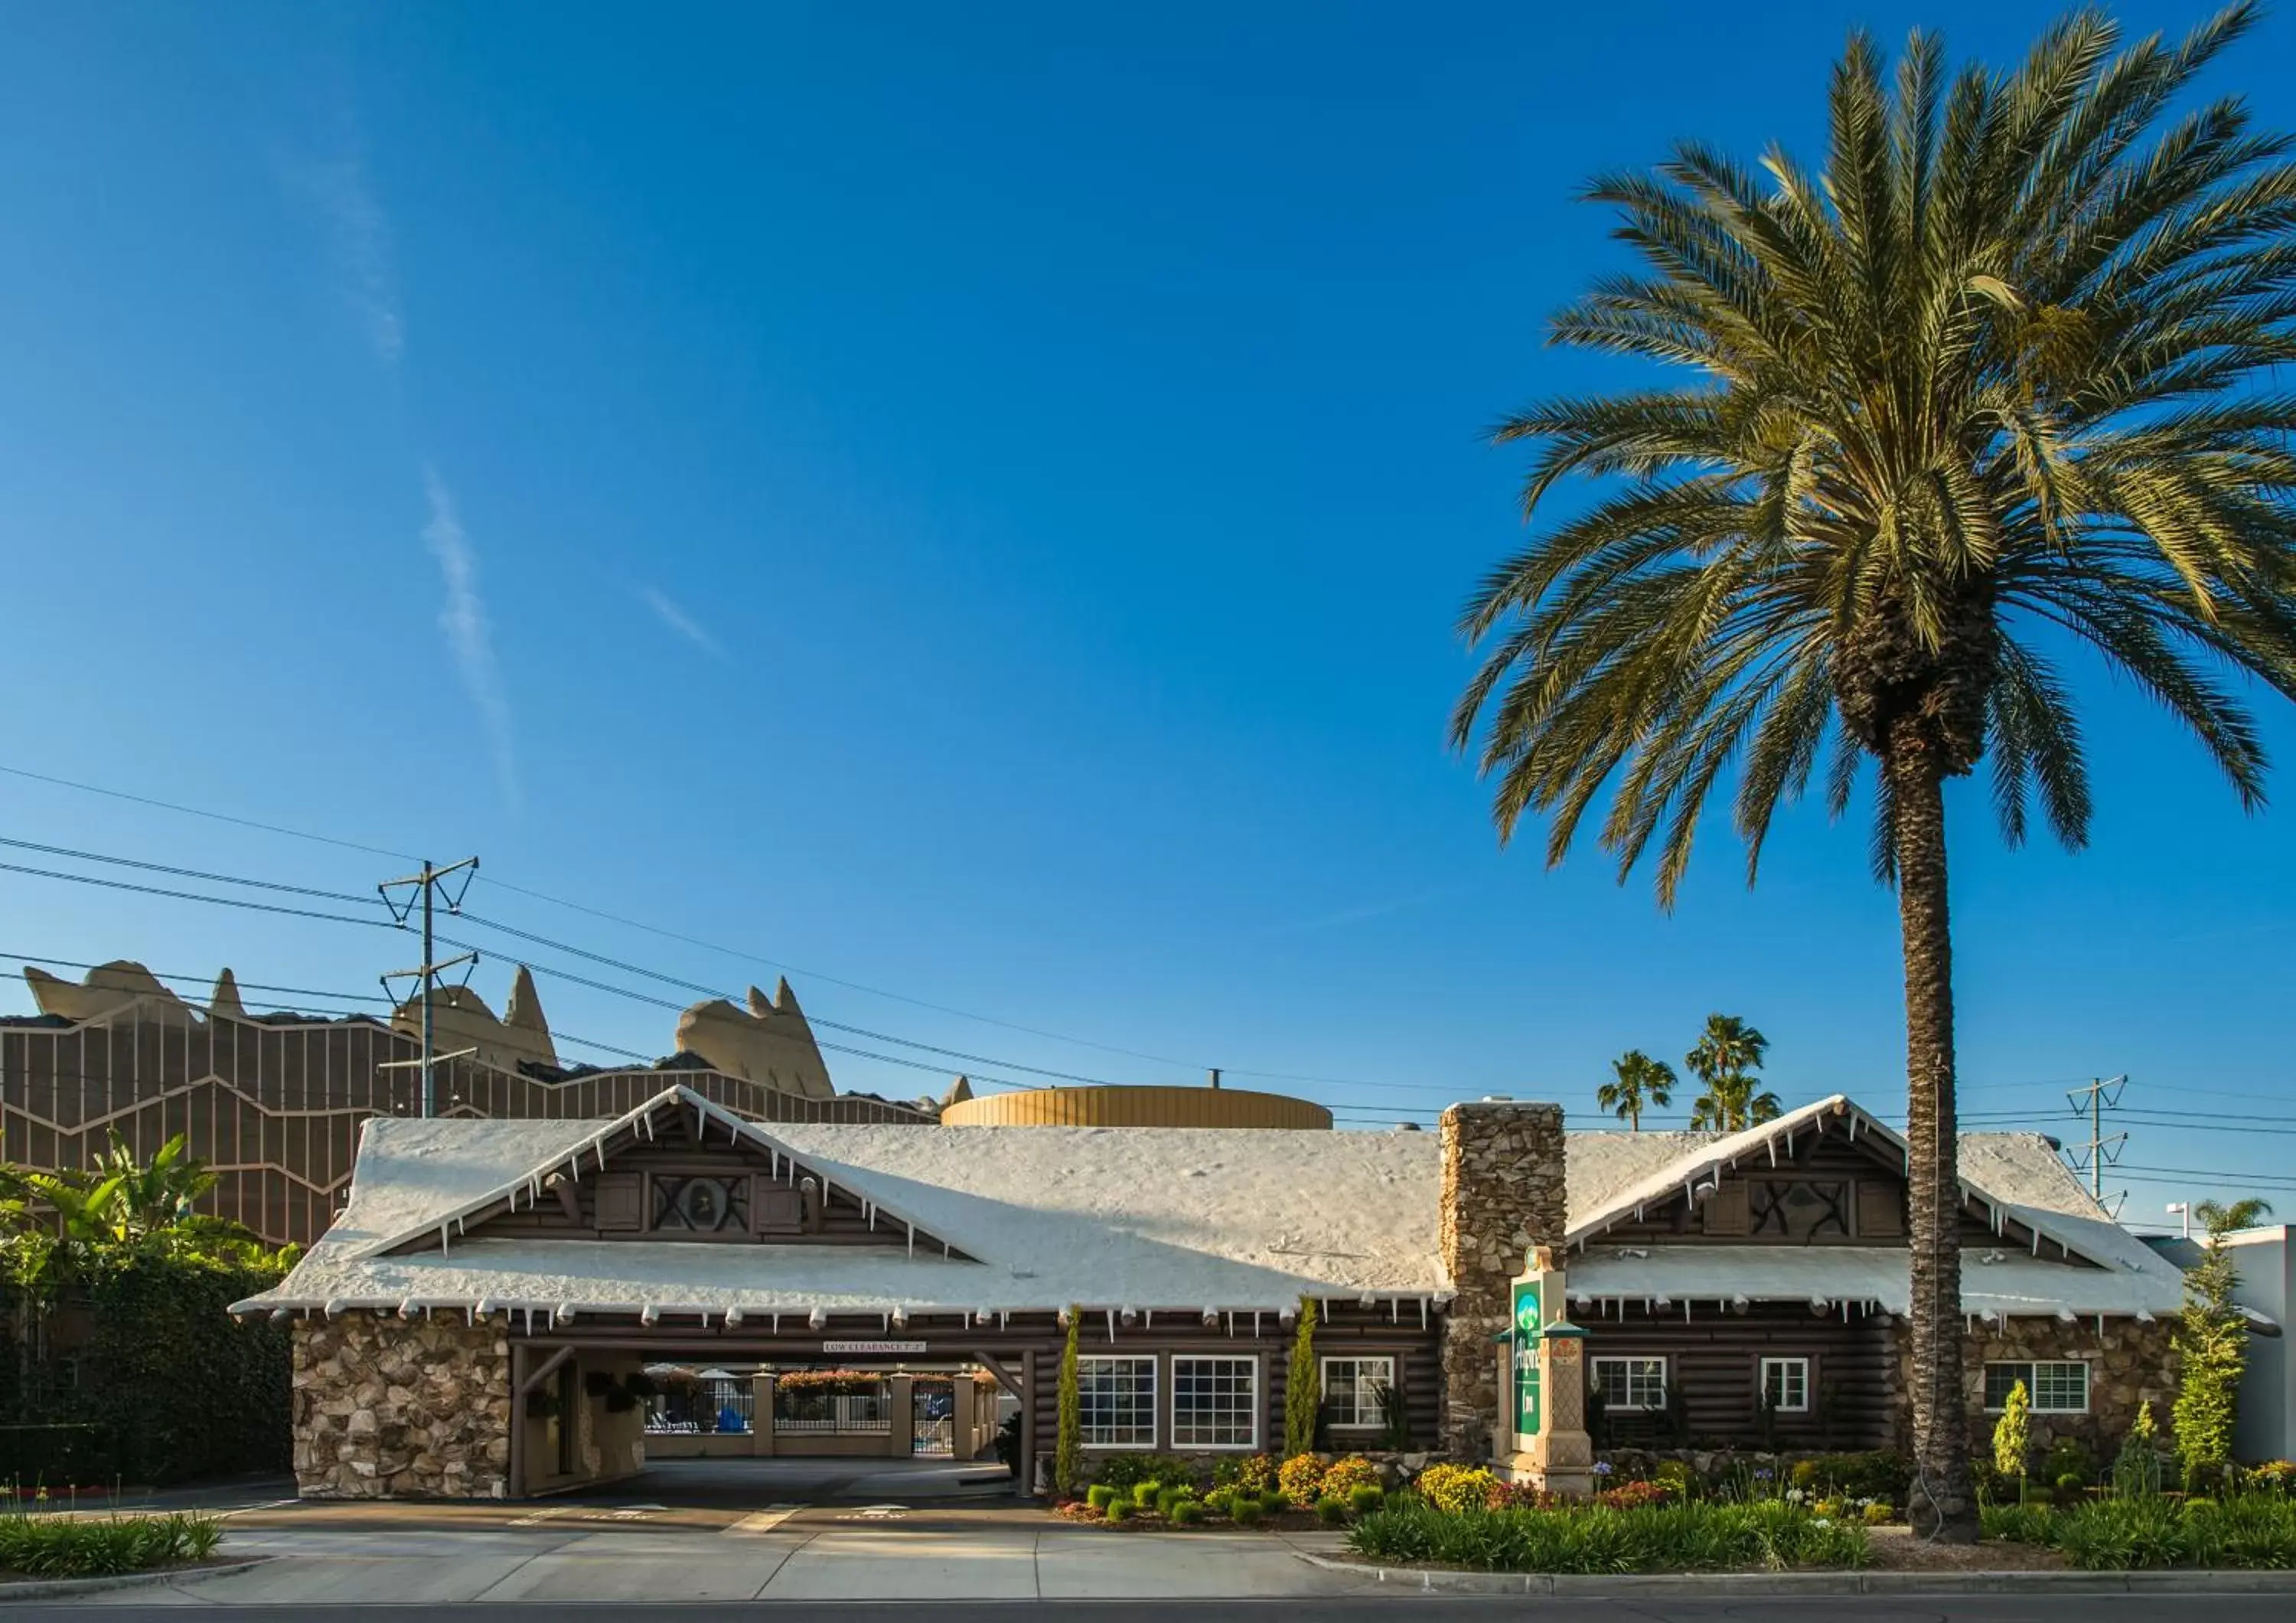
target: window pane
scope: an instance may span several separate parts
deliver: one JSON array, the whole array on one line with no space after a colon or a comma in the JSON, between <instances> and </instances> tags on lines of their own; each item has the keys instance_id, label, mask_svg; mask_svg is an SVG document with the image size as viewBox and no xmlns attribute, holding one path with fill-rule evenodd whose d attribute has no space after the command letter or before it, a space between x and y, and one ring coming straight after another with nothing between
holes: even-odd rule
<instances>
[{"instance_id":1,"label":"window pane","mask_svg":"<svg viewBox=\"0 0 2296 1623\"><path fill-rule=\"evenodd\" d=\"M1595 1378L1607 1405L1615 1409L1652 1410L1664 1408L1666 1400L1665 1359L1660 1358L1605 1357L1594 1360Z\"/></svg>"},{"instance_id":2,"label":"window pane","mask_svg":"<svg viewBox=\"0 0 2296 1623\"><path fill-rule=\"evenodd\" d=\"M1390 1357L1365 1357L1361 1358L1328 1358L1322 1361L1323 1400L1329 1424L1343 1427L1376 1427L1382 1423L1380 1392L1393 1386L1395 1361Z\"/></svg>"},{"instance_id":3,"label":"window pane","mask_svg":"<svg viewBox=\"0 0 2296 1623\"><path fill-rule=\"evenodd\" d=\"M2033 1407L2038 1411L2055 1413L2084 1413L2087 1407L2087 1364L2078 1363L2047 1363L2034 1365Z\"/></svg>"},{"instance_id":4,"label":"window pane","mask_svg":"<svg viewBox=\"0 0 2296 1623\"><path fill-rule=\"evenodd\" d=\"M1256 1359L1218 1357L1204 1358L1175 1357L1173 1361L1173 1446L1177 1447L1250 1447L1257 1443Z\"/></svg>"},{"instance_id":5,"label":"window pane","mask_svg":"<svg viewBox=\"0 0 2296 1623\"><path fill-rule=\"evenodd\" d=\"M1765 1400L1773 1409L1786 1413L1805 1413L1808 1407L1808 1361L1805 1358L1767 1358L1762 1361L1762 1383Z\"/></svg>"},{"instance_id":6,"label":"window pane","mask_svg":"<svg viewBox=\"0 0 2296 1623\"><path fill-rule=\"evenodd\" d=\"M1154 1446L1155 1361L1152 1357L1081 1357L1078 1360L1079 1439L1088 1446L1146 1448Z\"/></svg>"},{"instance_id":7,"label":"window pane","mask_svg":"<svg viewBox=\"0 0 2296 1623\"><path fill-rule=\"evenodd\" d=\"M1985 1406L1988 1411L2005 1408L2013 1388L2021 1383L2025 1385L2029 1400L2034 1395L2033 1365L2027 1363L1999 1363L1987 1364L1985 1370Z\"/></svg>"}]
</instances>

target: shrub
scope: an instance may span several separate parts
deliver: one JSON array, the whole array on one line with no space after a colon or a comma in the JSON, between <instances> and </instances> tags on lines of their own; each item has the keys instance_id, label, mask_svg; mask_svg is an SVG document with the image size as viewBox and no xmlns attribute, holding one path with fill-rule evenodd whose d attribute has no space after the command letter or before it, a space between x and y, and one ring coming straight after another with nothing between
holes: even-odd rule
<instances>
[{"instance_id":1,"label":"shrub","mask_svg":"<svg viewBox=\"0 0 2296 1623\"><path fill-rule=\"evenodd\" d=\"M2030 1445L2030 1396L2022 1380L2013 1384L1991 1437L1994 1470L2001 1478L2016 1479L2021 1488L2029 1472Z\"/></svg>"},{"instance_id":2,"label":"shrub","mask_svg":"<svg viewBox=\"0 0 2296 1623\"><path fill-rule=\"evenodd\" d=\"M1279 1488L1271 1488L1261 1496L1260 1503L1263 1510L1271 1514L1279 1514L1291 1507L1291 1502L1286 1495Z\"/></svg>"},{"instance_id":3,"label":"shrub","mask_svg":"<svg viewBox=\"0 0 2296 1623\"><path fill-rule=\"evenodd\" d=\"M1357 1487L1380 1485L1382 1481L1380 1467L1358 1454L1337 1458L1328 1465L1322 1475L1319 1490L1322 1495L1346 1497Z\"/></svg>"},{"instance_id":4,"label":"shrub","mask_svg":"<svg viewBox=\"0 0 2296 1623\"><path fill-rule=\"evenodd\" d=\"M1217 1487L1208 1494L1201 1503L1210 1512L1224 1517L1230 1516L1235 1496L1234 1490L1228 1487Z\"/></svg>"},{"instance_id":5,"label":"shrub","mask_svg":"<svg viewBox=\"0 0 2296 1623\"><path fill-rule=\"evenodd\" d=\"M1980 1505L1980 1530L1983 1539L2045 1545L2054 1544L2055 1515L2046 1506L1988 1502Z\"/></svg>"},{"instance_id":6,"label":"shrub","mask_svg":"<svg viewBox=\"0 0 2296 1623\"><path fill-rule=\"evenodd\" d=\"M1119 1496L1110 1499L1104 1510L1105 1520L1112 1523L1120 1523L1130 1520L1136 1512L1136 1505L1130 1500Z\"/></svg>"},{"instance_id":7,"label":"shrub","mask_svg":"<svg viewBox=\"0 0 2296 1623\"><path fill-rule=\"evenodd\" d=\"M1839 1495L1854 1499L1874 1498L1900 1501L1909 1487L1909 1473L1902 1457L1890 1449L1821 1455L1813 1462L1820 1483Z\"/></svg>"},{"instance_id":8,"label":"shrub","mask_svg":"<svg viewBox=\"0 0 2296 1623\"><path fill-rule=\"evenodd\" d=\"M1893 1506L1886 1501L1874 1500L1867 1503L1863 1506L1860 1515L1863 1521L1867 1527L1878 1527L1889 1525L1894 1519L1896 1513Z\"/></svg>"},{"instance_id":9,"label":"shrub","mask_svg":"<svg viewBox=\"0 0 2296 1623\"><path fill-rule=\"evenodd\" d=\"M1276 1482L1279 1462L1270 1454L1259 1454L1241 1458L1231 1456L1222 1458L1215 1466L1213 1479L1216 1486L1234 1487L1254 1495L1263 1494Z\"/></svg>"},{"instance_id":10,"label":"shrub","mask_svg":"<svg viewBox=\"0 0 2296 1623\"><path fill-rule=\"evenodd\" d=\"M1131 1499L1135 1504L1143 1509L1152 1509L1163 1485L1153 1478L1137 1480L1127 1494L1121 1495Z\"/></svg>"},{"instance_id":11,"label":"shrub","mask_svg":"<svg viewBox=\"0 0 2296 1623\"><path fill-rule=\"evenodd\" d=\"M1071 1495L1081 1476L1080 1399L1078 1370L1078 1324L1082 1309L1072 1306L1069 1310L1067 1329L1057 1374L1055 1442L1051 1487L1056 1498Z\"/></svg>"},{"instance_id":12,"label":"shrub","mask_svg":"<svg viewBox=\"0 0 2296 1623\"><path fill-rule=\"evenodd\" d=\"M1425 1499L1399 1499L1358 1520L1349 1535L1349 1548L1375 1561L1437 1562L1483 1570L1599 1574L1660 1570L1712 1570L1751 1567L1841 1569L1862 1566L1868 1556L1865 1528L1854 1523L1830 1521L1781 1502L1658 1506L1626 1512L1603 1508L1445 1512Z\"/></svg>"},{"instance_id":13,"label":"shrub","mask_svg":"<svg viewBox=\"0 0 2296 1623\"><path fill-rule=\"evenodd\" d=\"M1314 1298L1303 1296L1299 1302L1296 1331L1286 1379L1284 1452L1294 1456L1313 1453L1316 1446L1322 1404L1319 1365L1313 1345L1318 1308Z\"/></svg>"},{"instance_id":14,"label":"shrub","mask_svg":"<svg viewBox=\"0 0 2296 1623\"><path fill-rule=\"evenodd\" d=\"M2161 1458L2149 1402L2140 1402L2136 1415L2118 1452L2112 1471L2114 1493L2121 1497L2128 1497L2159 1493L2161 1480Z\"/></svg>"},{"instance_id":15,"label":"shrub","mask_svg":"<svg viewBox=\"0 0 2296 1623\"><path fill-rule=\"evenodd\" d=\"M1693 1496L1698 1481L1696 1474L1687 1462L1670 1458L1658 1462L1653 1471L1653 1479L1665 1484L1672 1490L1678 1500L1686 1500Z\"/></svg>"},{"instance_id":16,"label":"shrub","mask_svg":"<svg viewBox=\"0 0 2296 1623\"><path fill-rule=\"evenodd\" d=\"M1200 1522L1204 1513L1204 1504L1193 1499L1182 1499L1173 1504L1166 1514L1176 1526L1192 1526Z\"/></svg>"},{"instance_id":17,"label":"shrub","mask_svg":"<svg viewBox=\"0 0 2296 1623\"><path fill-rule=\"evenodd\" d=\"M2072 1565L2093 1571L2186 1566L2278 1569L2296 1565L2296 1503L2277 1495L2251 1495L2226 1501L2184 1501L2156 1495L2089 1501L2069 1510L2013 1505L1987 1506L1982 1516L1986 1537L2053 1546L2063 1552Z\"/></svg>"},{"instance_id":18,"label":"shrub","mask_svg":"<svg viewBox=\"0 0 2296 1623\"><path fill-rule=\"evenodd\" d=\"M2076 1471L2067 1471L2057 1476L2053 1483L2054 1501L2061 1505L2071 1505L2079 1503L2087 1496L2088 1483L2085 1475Z\"/></svg>"},{"instance_id":19,"label":"shrub","mask_svg":"<svg viewBox=\"0 0 2296 1623\"><path fill-rule=\"evenodd\" d=\"M1601 1490L1595 1495L1595 1501L1599 1505L1616 1510L1639 1509L1668 1503L1672 1492L1665 1484L1646 1480L1635 1480Z\"/></svg>"},{"instance_id":20,"label":"shrub","mask_svg":"<svg viewBox=\"0 0 2296 1623\"><path fill-rule=\"evenodd\" d=\"M1086 1491L1086 1501L1090 1509L1104 1512L1118 1496L1116 1490L1106 1484L1094 1484Z\"/></svg>"},{"instance_id":21,"label":"shrub","mask_svg":"<svg viewBox=\"0 0 2296 1623\"><path fill-rule=\"evenodd\" d=\"M1228 1512L1231 1520L1239 1526L1250 1526L1260 1520L1263 1514L1263 1504L1259 1499L1237 1495L1233 1501Z\"/></svg>"},{"instance_id":22,"label":"shrub","mask_svg":"<svg viewBox=\"0 0 2296 1623\"><path fill-rule=\"evenodd\" d=\"M1304 1509L1312 1506L1319 1496L1328 1462L1317 1454L1300 1453L1283 1461L1278 1474L1278 1485L1285 1500L1294 1506Z\"/></svg>"},{"instance_id":23,"label":"shrub","mask_svg":"<svg viewBox=\"0 0 2296 1623\"><path fill-rule=\"evenodd\" d=\"M2248 1475L2247 1485L2252 1492L2286 1494L2296 1489L2296 1462L2279 1460L2262 1462L2251 1469Z\"/></svg>"},{"instance_id":24,"label":"shrub","mask_svg":"<svg viewBox=\"0 0 2296 1623\"><path fill-rule=\"evenodd\" d=\"M1795 1463L1791 1469L1789 1479L1792 1487L1809 1492L1816 1489L1820 1485L1820 1473L1817 1462L1814 1460L1804 1460Z\"/></svg>"},{"instance_id":25,"label":"shrub","mask_svg":"<svg viewBox=\"0 0 2296 1623\"><path fill-rule=\"evenodd\" d=\"M2057 1439L2046 1453L2043 1472L2047 1479L2062 1488L2068 1476L2079 1478L2078 1487L2087 1487L2096 1476L2096 1462L2089 1449L2078 1438L2069 1437Z\"/></svg>"},{"instance_id":26,"label":"shrub","mask_svg":"<svg viewBox=\"0 0 2296 1623\"><path fill-rule=\"evenodd\" d=\"M1427 1503L1445 1512L1456 1514L1485 1506L1490 1492L1499 1480L1488 1469L1448 1463L1429 1466L1412 1485Z\"/></svg>"},{"instance_id":27,"label":"shrub","mask_svg":"<svg viewBox=\"0 0 2296 1623\"><path fill-rule=\"evenodd\" d=\"M212 1553L221 1536L221 1524L215 1517L179 1512L174 1514L86 1519L51 1515L0 1515L0 1571L32 1578L76 1578L122 1573L205 1560Z\"/></svg>"},{"instance_id":28,"label":"shrub","mask_svg":"<svg viewBox=\"0 0 2296 1623\"><path fill-rule=\"evenodd\" d=\"M1319 1520L1327 1525L1341 1525L1348 1520L1349 1508L1346 1501L1335 1495L1325 1495L1316 1500L1313 1508Z\"/></svg>"},{"instance_id":29,"label":"shrub","mask_svg":"<svg viewBox=\"0 0 2296 1623\"><path fill-rule=\"evenodd\" d=\"M1169 1518L1177 1505L1195 1503L1195 1495L1193 1487L1184 1485L1163 1487L1154 1496L1154 1507L1158 1513Z\"/></svg>"},{"instance_id":30,"label":"shrub","mask_svg":"<svg viewBox=\"0 0 2296 1623\"><path fill-rule=\"evenodd\" d=\"M1527 1483L1495 1480L1486 1493L1484 1503L1485 1508L1495 1511L1510 1509L1550 1510L1562 1507L1568 1503L1556 1495Z\"/></svg>"},{"instance_id":31,"label":"shrub","mask_svg":"<svg viewBox=\"0 0 2296 1623\"><path fill-rule=\"evenodd\" d=\"M1349 1510L1354 1514L1359 1516L1379 1509L1384 1504L1386 1498L1385 1489L1378 1484L1364 1484L1352 1488L1348 1495Z\"/></svg>"},{"instance_id":32,"label":"shrub","mask_svg":"<svg viewBox=\"0 0 2296 1623\"><path fill-rule=\"evenodd\" d=\"M1161 1486L1196 1485L1199 1469L1192 1462L1176 1455L1143 1453L1125 1453L1106 1455L1096 1462L1093 1473L1095 1480L1128 1493L1142 1483L1152 1480Z\"/></svg>"}]
</instances>

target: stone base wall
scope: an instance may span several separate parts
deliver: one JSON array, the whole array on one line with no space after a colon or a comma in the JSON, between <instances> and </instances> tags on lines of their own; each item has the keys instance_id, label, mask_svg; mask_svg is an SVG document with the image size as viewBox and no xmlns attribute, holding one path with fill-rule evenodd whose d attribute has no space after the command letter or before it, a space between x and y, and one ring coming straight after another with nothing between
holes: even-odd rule
<instances>
[{"instance_id":1,"label":"stone base wall","mask_svg":"<svg viewBox=\"0 0 2296 1623\"><path fill-rule=\"evenodd\" d=\"M1565 1152L1562 1107L1546 1103L1490 1102L1452 1106L1441 1116L1440 1241L1443 1261L1456 1293L1445 1318L1441 1358L1444 1397L1441 1438L1445 1450L1456 1458L1480 1461L1493 1457L1493 1435L1508 1399L1500 1392L1499 1354L1493 1338L1511 1327L1510 1281L1525 1271L1527 1254L1535 1246L1561 1246L1566 1227Z\"/></svg>"},{"instance_id":2,"label":"stone base wall","mask_svg":"<svg viewBox=\"0 0 2296 1623\"><path fill-rule=\"evenodd\" d=\"M467 1326L459 1320L404 1320L353 1311L335 1319L297 1321L293 1336L293 1462L299 1495L318 1498L503 1498L508 1492L511 1430L510 1346L501 1325Z\"/></svg>"},{"instance_id":3,"label":"stone base wall","mask_svg":"<svg viewBox=\"0 0 2296 1623\"><path fill-rule=\"evenodd\" d=\"M2053 1317L2011 1317L2005 1324L1983 1321L1964 1337L1964 1382L1972 1451L1975 1457L1989 1457L1991 1434L1999 1416L1984 1407L1984 1367L1987 1363L2081 1361L2091 1364L2088 1413L2082 1414L2032 1413L2030 1431L2036 1459L2059 1438L2074 1438L2088 1447L2101 1464L2108 1463L2134 1421L2139 1403L2149 1403L2164 1446L2169 1442L2172 1405L2177 1388L2170 1320L2145 1323L2127 1318L2080 1319L2070 1322ZM1898 1331L1900 1394L1910 1389L1911 1353L1908 1331L1901 1321ZM1903 1410L1900 1419L1900 1446L1909 1443L1910 1413Z\"/></svg>"}]
</instances>

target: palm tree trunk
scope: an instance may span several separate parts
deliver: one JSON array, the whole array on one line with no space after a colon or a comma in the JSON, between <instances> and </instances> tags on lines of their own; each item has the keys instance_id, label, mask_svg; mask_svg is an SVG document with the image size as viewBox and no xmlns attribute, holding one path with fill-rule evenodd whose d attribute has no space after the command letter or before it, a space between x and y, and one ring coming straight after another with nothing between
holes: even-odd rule
<instances>
[{"instance_id":1,"label":"palm tree trunk","mask_svg":"<svg viewBox=\"0 0 2296 1623\"><path fill-rule=\"evenodd\" d=\"M1950 1543L1974 1542L1979 1524L1970 1477L1968 1418L1964 1392L1958 1231L1960 1209L1955 1092L1955 1052L1943 775L1933 748L1915 741L1893 750L1884 767L1890 776L1903 954L1907 1050L1912 1452L1909 1519L1915 1534Z\"/></svg>"}]
</instances>

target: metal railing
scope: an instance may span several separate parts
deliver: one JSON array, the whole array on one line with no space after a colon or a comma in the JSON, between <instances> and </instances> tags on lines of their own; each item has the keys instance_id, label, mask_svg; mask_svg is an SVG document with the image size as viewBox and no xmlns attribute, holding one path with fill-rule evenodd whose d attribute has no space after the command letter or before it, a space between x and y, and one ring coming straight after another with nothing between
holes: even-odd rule
<instances>
[{"instance_id":1,"label":"metal railing","mask_svg":"<svg viewBox=\"0 0 2296 1623\"><path fill-rule=\"evenodd\" d=\"M872 1393L786 1394L776 1391L773 1423L775 1434L887 1435L890 1429L889 1395L882 1388Z\"/></svg>"}]
</instances>

